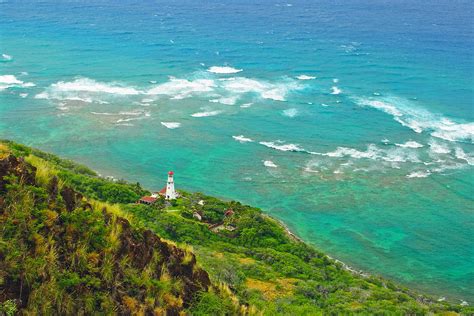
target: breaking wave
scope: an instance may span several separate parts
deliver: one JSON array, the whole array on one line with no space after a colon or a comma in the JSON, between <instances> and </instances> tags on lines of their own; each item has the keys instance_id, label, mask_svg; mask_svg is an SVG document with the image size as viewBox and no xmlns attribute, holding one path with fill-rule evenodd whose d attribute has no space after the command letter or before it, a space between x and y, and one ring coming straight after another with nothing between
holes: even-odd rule
<instances>
[{"instance_id":1,"label":"breaking wave","mask_svg":"<svg viewBox=\"0 0 474 316\"><path fill-rule=\"evenodd\" d=\"M342 90L336 86L333 86L331 89L331 94L336 95L338 95L342 93Z\"/></svg>"},{"instance_id":2,"label":"breaking wave","mask_svg":"<svg viewBox=\"0 0 474 316\"><path fill-rule=\"evenodd\" d=\"M5 62L10 61L14 60L12 59L14 58L10 55L3 53L1 54L1 58L0 60Z\"/></svg>"},{"instance_id":3,"label":"breaking wave","mask_svg":"<svg viewBox=\"0 0 474 316\"><path fill-rule=\"evenodd\" d=\"M181 125L181 123L177 122L161 122L161 126L162 125L169 129L175 129L180 127Z\"/></svg>"},{"instance_id":4,"label":"breaking wave","mask_svg":"<svg viewBox=\"0 0 474 316\"><path fill-rule=\"evenodd\" d=\"M199 112L195 113L190 116L194 117L204 117L215 116L223 112L221 111L215 110L217 111L213 111Z\"/></svg>"},{"instance_id":5,"label":"breaking wave","mask_svg":"<svg viewBox=\"0 0 474 316\"><path fill-rule=\"evenodd\" d=\"M262 99L269 99L277 101L285 101L287 95L290 91L302 88L295 82L291 80L287 80L286 82L276 83L272 83L264 81L242 77L235 77L227 80L221 81L222 87L224 89L229 93L238 94L254 93L259 95Z\"/></svg>"},{"instance_id":6,"label":"breaking wave","mask_svg":"<svg viewBox=\"0 0 474 316\"><path fill-rule=\"evenodd\" d=\"M269 160L264 160L266 161L263 161L264 166L267 167L272 168L276 168L278 167L274 162Z\"/></svg>"},{"instance_id":7,"label":"breaking wave","mask_svg":"<svg viewBox=\"0 0 474 316\"><path fill-rule=\"evenodd\" d=\"M136 95L141 93L134 88L129 87L125 87L115 83L110 83L110 84L98 82L92 79L86 78L79 78L71 82L60 81L51 85L51 89L55 92L84 92L103 93L123 95Z\"/></svg>"},{"instance_id":8,"label":"breaking wave","mask_svg":"<svg viewBox=\"0 0 474 316\"><path fill-rule=\"evenodd\" d=\"M267 142L263 141L258 143L265 146L267 146L266 147L282 151L301 152L306 152L304 149L295 144L286 144L282 141L279 140L275 142Z\"/></svg>"},{"instance_id":9,"label":"breaking wave","mask_svg":"<svg viewBox=\"0 0 474 316\"><path fill-rule=\"evenodd\" d=\"M242 143L247 142L253 142L253 140L244 136L245 135L239 135L237 136L232 136L233 139Z\"/></svg>"},{"instance_id":10,"label":"breaking wave","mask_svg":"<svg viewBox=\"0 0 474 316\"><path fill-rule=\"evenodd\" d=\"M288 117L292 118L298 115L298 110L295 108L289 108L291 109L287 109L282 112L283 115Z\"/></svg>"},{"instance_id":11,"label":"breaking wave","mask_svg":"<svg viewBox=\"0 0 474 316\"><path fill-rule=\"evenodd\" d=\"M316 76L300 75L296 77L299 80L311 80L316 79Z\"/></svg>"},{"instance_id":12,"label":"breaking wave","mask_svg":"<svg viewBox=\"0 0 474 316\"><path fill-rule=\"evenodd\" d=\"M182 99L194 96L194 95L199 94L212 92L216 86L214 80L210 79L201 79L191 80L174 78L172 77L169 81L158 85L146 91L146 94L151 95L166 95L172 97L172 99Z\"/></svg>"},{"instance_id":13,"label":"breaking wave","mask_svg":"<svg viewBox=\"0 0 474 316\"><path fill-rule=\"evenodd\" d=\"M237 69L232 67L226 66L211 66L207 71L212 73L221 74L232 74L237 73L243 71L243 69Z\"/></svg>"},{"instance_id":14,"label":"breaking wave","mask_svg":"<svg viewBox=\"0 0 474 316\"><path fill-rule=\"evenodd\" d=\"M36 99L69 100L73 98L89 99L93 102L104 102L103 98L122 97L132 97L139 96L143 104L154 102L157 97L164 96L174 100L179 100L194 97L210 97L209 101L233 106L244 94L255 94L261 98L285 102L287 94L291 91L302 88L295 80L287 79L277 82L271 82L243 77L221 78L214 78L202 77L203 73L195 73L193 79L187 79L170 77L168 81L141 88L132 87L116 82L101 82L88 78L78 78L72 81L58 81L36 95ZM33 85L29 83L25 83L11 75L5 75L2 80L8 82L8 84L0 82L0 88L5 89L13 85L24 87Z\"/></svg>"},{"instance_id":15,"label":"breaking wave","mask_svg":"<svg viewBox=\"0 0 474 316\"><path fill-rule=\"evenodd\" d=\"M36 85L33 83L29 82L25 82L21 80L20 80L13 75L0 75L0 91L5 90L12 87L23 88L33 87Z\"/></svg>"},{"instance_id":16,"label":"breaking wave","mask_svg":"<svg viewBox=\"0 0 474 316\"><path fill-rule=\"evenodd\" d=\"M415 141L407 141L406 143L400 144L396 143L395 145L399 147L406 148L420 148L424 147L423 145Z\"/></svg>"},{"instance_id":17,"label":"breaking wave","mask_svg":"<svg viewBox=\"0 0 474 316\"><path fill-rule=\"evenodd\" d=\"M431 173L432 172L426 171L415 171L405 176L408 178L424 178L428 177Z\"/></svg>"},{"instance_id":18,"label":"breaking wave","mask_svg":"<svg viewBox=\"0 0 474 316\"><path fill-rule=\"evenodd\" d=\"M453 142L468 141L474 144L474 122L466 123L461 123L455 122L443 116L432 113L425 109L419 107L407 100L399 98L392 97L379 100L360 98L355 99L356 103L361 106L368 106L384 112L392 116L400 124L411 129L417 133L428 132L434 137Z\"/></svg>"}]
</instances>

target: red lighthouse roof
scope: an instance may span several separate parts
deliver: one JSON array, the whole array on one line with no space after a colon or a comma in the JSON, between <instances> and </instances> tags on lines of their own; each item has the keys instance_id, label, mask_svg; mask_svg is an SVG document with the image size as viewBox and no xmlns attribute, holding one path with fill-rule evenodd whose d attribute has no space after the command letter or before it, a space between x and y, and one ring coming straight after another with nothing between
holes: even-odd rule
<instances>
[{"instance_id":1,"label":"red lighthouse roof","mask_svg":"<svg viewBox=\"0 0 474 316\"><path fill-rule=\"evenodd\" d=\"M174 172L173 171L169 171L168 174L169 176L173 176L174 174Z\"/></svg>"}]
</instances>

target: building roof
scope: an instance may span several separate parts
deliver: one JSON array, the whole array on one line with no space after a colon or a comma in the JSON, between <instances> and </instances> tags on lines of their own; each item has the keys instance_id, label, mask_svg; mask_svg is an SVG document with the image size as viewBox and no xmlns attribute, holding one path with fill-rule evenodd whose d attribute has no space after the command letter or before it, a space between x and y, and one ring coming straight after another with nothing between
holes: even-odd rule
<instances>
[{"instance_id":1,"label":"building roof","mask_svg":"<svg viewBox=\"0 0 474 316\"><path fill-rule=\"evenodd\" d=\"M232 209L228 209L225 213L224 215L226 216L230 216L234 214L234 211Z\"/></svg>"},{"instance_id":2,"label":"building roof","mask_svg":"<svg viewBox=\"0 0 474 316\"><path fill-rule=\"evenodd\" d=\"M142 196L144 197L140 198L140 201L151 203L155 202L158 199L150 196Z\"/></svg>"},{"instance_id":3,"label":"building roof","mask_svg":"<svg viewBox=\"0 0 474 316\"><path fill-rule=\"evenodd\" d=\"M162 188L158 193L161 195L165 195L166 193L166 186Z\"/></svg>"}]
</instances>

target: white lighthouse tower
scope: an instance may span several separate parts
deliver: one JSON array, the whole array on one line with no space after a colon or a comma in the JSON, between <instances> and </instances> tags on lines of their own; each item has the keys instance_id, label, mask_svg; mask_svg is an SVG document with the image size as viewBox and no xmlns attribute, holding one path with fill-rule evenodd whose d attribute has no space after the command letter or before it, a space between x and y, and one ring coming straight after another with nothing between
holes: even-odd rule
<instances>
[{"instance_id":1,"label":"white lighthouse tower","mask_svg":"<svg viewBox=\"0 0 474 316\"><path fill-rule=\"evenodd\" d=\"M173 200L177 198L177 194L175 190L174 183L174 179L173 177L174 173L173 171L169 171L168 174L168 178L166 188L165 199L168 200Z\"/></svg>"}]
</instances>

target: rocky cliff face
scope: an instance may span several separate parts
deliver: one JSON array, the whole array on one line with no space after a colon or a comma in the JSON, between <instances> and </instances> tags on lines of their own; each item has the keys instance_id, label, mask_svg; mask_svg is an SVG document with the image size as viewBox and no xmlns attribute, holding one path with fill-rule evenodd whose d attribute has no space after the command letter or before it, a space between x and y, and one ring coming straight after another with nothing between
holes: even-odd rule
<instances>
[{"instance_id":1,"label":"rocky cliff face","mask_svg":"<svg viewBox=\"0 0 474 316\"><path fill-rule=\"evenodd\" d=\"M212 286L208 274L197 266L194 254L165 241L149 230L137 230L125 219L109 213L106 206L99 210L94 209L93 203L69 187L59 185L57 177L52 176L47 186L41 187L35 179L36 169L21 158L10 155L0 158L0 302L14 301L19 311L27 313L31 311L48 314L81 314L99 310L122 314L157 314L176 315L190 306L198 293L207 291Z\"/></svg>"}]
</instances>

